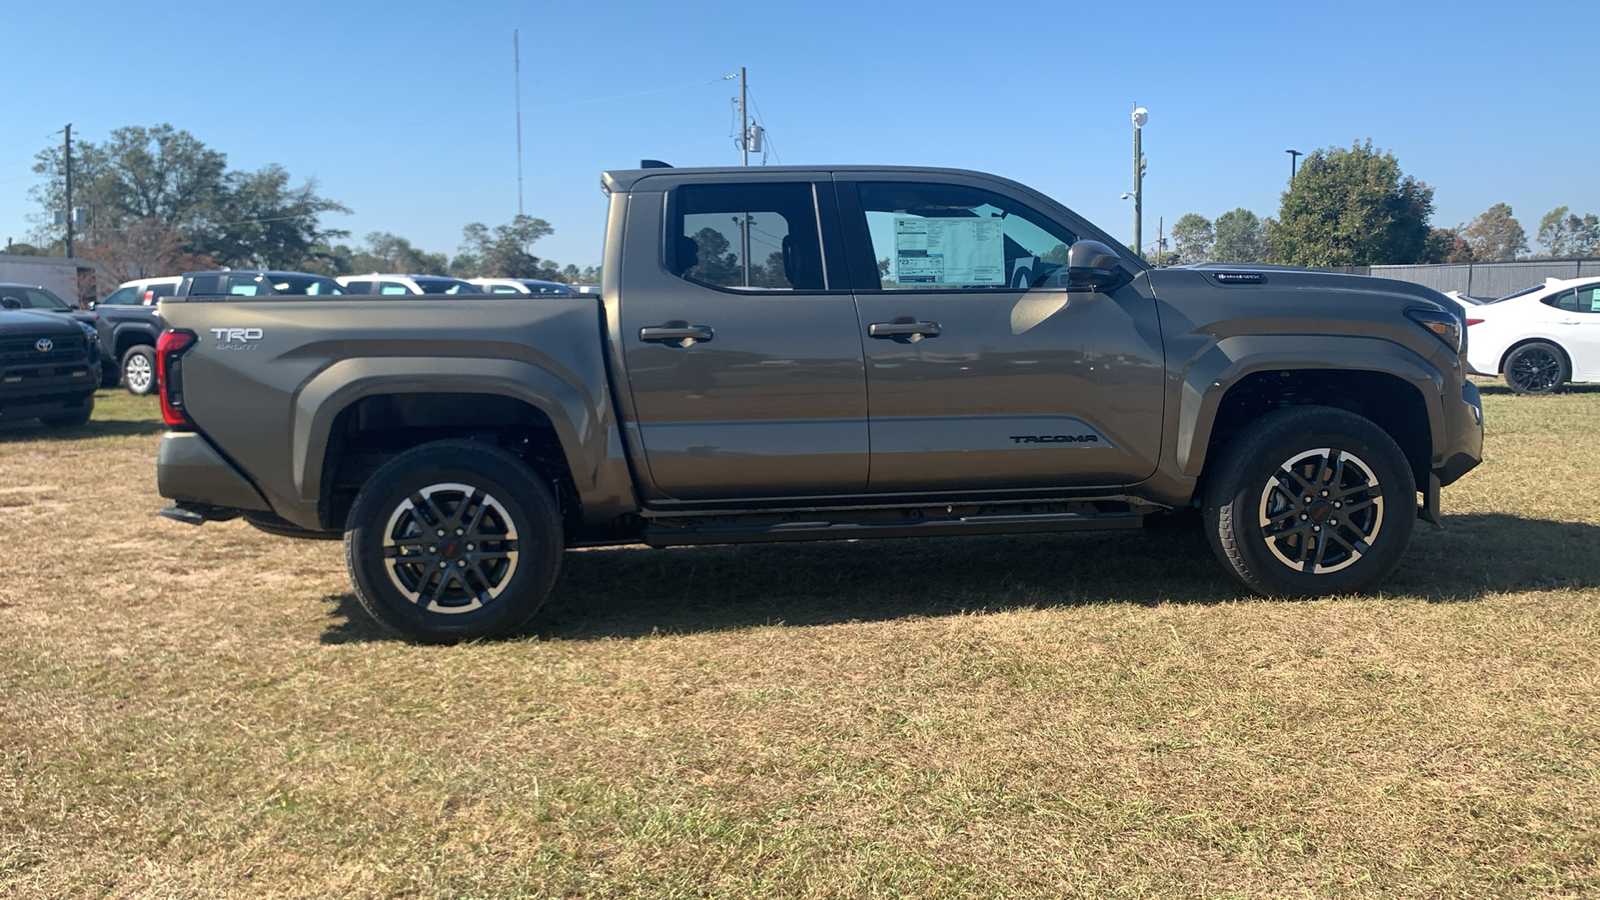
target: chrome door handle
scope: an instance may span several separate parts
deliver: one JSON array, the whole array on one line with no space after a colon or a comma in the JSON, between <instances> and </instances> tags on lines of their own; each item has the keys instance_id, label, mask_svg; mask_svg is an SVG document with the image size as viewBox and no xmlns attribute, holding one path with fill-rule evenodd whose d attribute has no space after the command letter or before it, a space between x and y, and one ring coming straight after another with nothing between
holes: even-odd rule
<instances>
[{"instance_id":1,"label":"chrome door handle","mask_svg":"<svg viewBox=\"0 0 1600 900\"><path fill-rule=\"evenodd\" d=\"M943 332L939 323L915 321L907 319L883 323L870 323L869 328L869 336L874 338L916 341L926 337L937 337Z\"/></svg>"},{"instance_id":2,"label":"chrome door handle","mask_svg":"<svg viewBox=\"0 0 1600 900\"><path fill-rule=\"evenodd\" d=\"M695 326L677 322L670 322L663 325L640 328L639 339L644 342L656 342L688 347L698 342L710 341L714 336L713 328L705 326Z\"/></svg>"}]
</instances>

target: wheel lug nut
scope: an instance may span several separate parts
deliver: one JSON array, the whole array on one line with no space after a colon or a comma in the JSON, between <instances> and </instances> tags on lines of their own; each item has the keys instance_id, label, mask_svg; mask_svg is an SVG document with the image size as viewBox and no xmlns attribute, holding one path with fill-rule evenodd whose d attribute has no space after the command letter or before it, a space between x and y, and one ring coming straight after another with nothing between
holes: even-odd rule
<instances>
[{"instance_id":1,"label":"wheel lug nut","mask_svg":"<svg viewBox=\"0 0 1600 900\"><path fill-rule=\"evenodd\" d=\"M1335 526L1339 525L1338 524L1338 520L1336 519L1330 519L1329 524Z\"/></svg>"},{"instance_id":2,"label":"wheel lug nut","mask_svg":"<svg viewBox=\"0 0 1600 900\"><path fill-rule=\"evenodd\" d=\"M471 543L466 544L466 548L469 552L475 550L475 545Z\"/></svg>"},{"instance_id":3,"label":"wheel lug nut","mask_svg":"<svg viewBox=\"0 0 1600 900\"><path fill-rule=\"evenodd\" d=\"M437 553L437 546L431 546L427 549L430 554Z\"/></svg>"},{"instance_id":4,"label":"wheel lug nut","mask_svg":"<svg viewBox=\"0 0 1600 900\"><path fill-rule=\"evenodd\" d=\"M467 565L465 560L461 560L456 563L459 568L463 568Z\"/></svg>"},{"instance_id":5,"label":"wheel lug nut","mask_svg":"<svg viewBox=\"0 0 1600 900\"><path fill-rule=\"evenodd\" d=\"M437 532L437 536L441 537L445 536L445 531L443 530L438 530Z\"/></svg>"},{"instance_id":6,"label":"wheel lug nut","mask_svg":"<svg viewBox=\"0 0 1600 900\"><path fill-rule=\"evenodd\" d=\"M1306 514L1301 514L1300 517L1301 520L1306 520L1308 519L1308 515Z\"/></svg>"},{"instance_id":7,"label":"wheel lug nut","mask_svg":"<svg viewBox=\"0 0 1600 900\"><path fill-rule=\"evenodd\" d=\"M1313 499L1311 496L1307 496L1303 499L1305 503L1309 503L1313 501Z\"/></svg>"},{"instance_id":8,"label":"wheel lug nut","mask_svg":"<svg viewBox=\"0 0 1600 900\"><path fill-rule=\"evenodd\" d=\"M1329 496L1329 492L1328 490L1324 490L1322 491L1321 492L1321 496L1325 497Z\"/></svg>"},{"instance_id":9,"label":"wheel lug nut","mask_svg":"<svg viewBox=\"0 0 1600 900\"><path fill-rule=\"evenodd\" d=\"M1320 532L1320 526L1313 525L1312 527L1312 531L1315 532Z\"/></svg>"},{"instance_id":10,"label":"wheel lug nut","mask_svg":"<svg viewBox=\"0 0 1600 900\"><path fill-rule=\"evenodd\" d=\"M447 567L448 563L443 561L439 562L439 567L442 569Z\"/></svg>"},{"instance_id":11,"label":"wheel lug nut","mask_svg":"<svg viewBox=\"0 0 1600 900\"><path fill-rule=\"evenodd\" d=\"M458 536L464 535L464 529L459 528L455 530L455 534Z\"/></svg>"}]
</instances>

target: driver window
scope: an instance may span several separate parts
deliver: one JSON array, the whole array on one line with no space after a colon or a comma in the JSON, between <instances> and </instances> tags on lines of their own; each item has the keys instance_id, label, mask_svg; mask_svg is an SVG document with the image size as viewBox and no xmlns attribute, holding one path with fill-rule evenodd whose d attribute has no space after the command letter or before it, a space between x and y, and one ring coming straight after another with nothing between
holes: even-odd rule
<instances>
[{"instance_id":1,"label":"driver window","mask_svg":"<svg viewBox=\"0 0 1600 900\"><path fill-rule=\"evenodd\" d=\"M1579 288L1576 292L1576 311L1588 313L1600 313L1600 286Z\"/></svg>"},{"instance_id":2,"label":"driver window","mask_svg":"<svg viewBox=\"0 0 1600 900\"><path fill-rule=\"evenodd\" d=\"M1058 283L1067 263L1068 249L1077 238L1061 225L1009 199L985 190L949 184L867 183L857 185L883 290L987 289L1018 290Z\"/></svg>"},{"instance_id":3,"label":"driver window","mask_svg":"<svg viewBox=\"0 0 1600 900\"><path fill-rule=\"evenodd\" d=\"M100 305L131 305L137 303L140 295L135 287L123 287L115 291L102 301Z\"/></svg>"}]
</instances>

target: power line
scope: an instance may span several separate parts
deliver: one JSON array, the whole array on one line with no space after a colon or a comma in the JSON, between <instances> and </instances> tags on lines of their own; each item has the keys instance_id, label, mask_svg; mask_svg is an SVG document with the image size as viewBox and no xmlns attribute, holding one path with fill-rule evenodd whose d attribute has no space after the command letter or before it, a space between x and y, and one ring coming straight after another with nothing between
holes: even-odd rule
<instances>
[{"instance_id":1,"label":"power line","mask_svg":"<svg viewBox=\"0 0 1600 900\"><path fill-rule=\"evenodd\" d=\"M772 154L778 164L782 165L781 156L771 138L770 131L765 124L764 119L759 108L759 104L751 91L750 97L750 101L757 120L762 126L764 134L765 146L771 146ZM765 155L765 148L762 154Z\"/></svg>"},{"instance_id":2,"label":"power line","mask_svg":"<svg viewBox=\"0 0 1600 900\"><path fill-rule=\"evenodd\" d=\"M0 150L4 150L43 140L52 140L60 132L56 131L40 137L26 139L13 143L4 145L0 145Z\"/></svg>"}]
</instances>

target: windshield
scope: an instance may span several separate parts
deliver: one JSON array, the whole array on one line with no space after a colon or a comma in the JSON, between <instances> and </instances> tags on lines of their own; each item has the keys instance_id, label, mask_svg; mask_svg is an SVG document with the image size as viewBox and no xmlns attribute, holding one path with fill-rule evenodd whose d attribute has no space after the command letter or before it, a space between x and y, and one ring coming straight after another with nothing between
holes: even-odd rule
<instances>
[{"instance_id":1,"label":"windshield","mask_svg":"<svg viewBox=\"0 0 1600 900\"><path fill-rule=\"evenodd\" d=\"M38 288L6 287L0 289L0 297L4 298L3 305L8 308L61 310L72 308L64 301L48 290Z\"/></svg>"},{"instance_id":2,"label":"windshield","mask_svg":"<svg viewBox=\"0 0 1600 900\"><path fill-rule=\"evenodd\" d=\"M1497 303L1539 291L1544 290L1546 286L1545 284L1538 284L1514 292L1486 302L1487 303Z\"/></svg>"},{"instance_id":3,"label":"windshield","mask_svg":"<svg viewBox=\"0 0 1600 900\"><path fill-rule=\"evenodd\" d=\"M415 278L414 281L424 294L468 294L480 292L480 288L458 279L438 278Z\"/></svg>"},{"instance_id":4,"label":"windshield","mask_svg":"<svg viewBox=\"0 0 1600 900\"><path fill-rule=\"evenodd\" d=\"M273 289L279 294L302 295L324 295L345 294L344 290L334 279L311 275L273 275L272 280Z\"/></svg>"}]
</instances>

